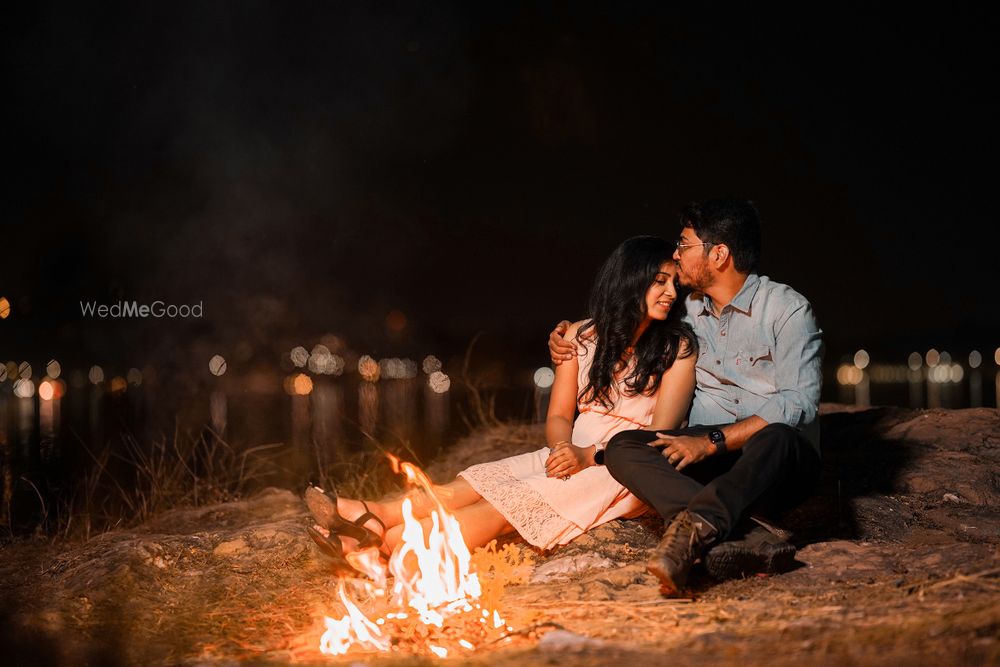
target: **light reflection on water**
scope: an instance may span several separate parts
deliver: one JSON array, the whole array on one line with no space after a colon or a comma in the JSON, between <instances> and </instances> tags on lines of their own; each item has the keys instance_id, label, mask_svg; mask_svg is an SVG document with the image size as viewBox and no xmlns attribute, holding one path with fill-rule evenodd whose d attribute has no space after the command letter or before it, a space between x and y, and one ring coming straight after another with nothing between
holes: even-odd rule
<instances>
[{"instance_id":1,"label":"light reflection on water","mask_svg":"<svg viewBox=\"0 0 1000 667\"><path fill-rule=\"evenodd\" d=\"M115 447L123 435L132 435L139 444L180 433L195 438L208 432L239 451L262 446L280 448L281 462L266 482L298 490L349 454L377 446L408 453L426 464L465 430L461 420L453 420L453 401L462 400L457 386L443 392L425 377L368 382L356 377L317 376L308 394L287 394L279 377L250 373L241 379L229 373L184 394L177 394L144 371L143 382L130 382L122 392L109 392L105 383L72 382L73 387L49 400L13 396L11 382L0 384L0 488L3 505L0 524L17 523L17 516L7 516L18 494L29 496L36 518L39 507L33 496L42 495L49 503L85 474L106 447ZM969 368L945 381L925 367L863 365L850 374L842 373L843 367L826 375L822 400L857 405L894 405L913 408L994 407L1000 394L1000 372L994 368ZM537 381L510 393L508 405L524 404L525 410L507 413L516 419L544 420L550 388L539 386Z\"/></svg>"},{"instance_id":2,"label":"light reflection on water","mask_svg":"<svg viewBox=\"0 0 1000 667\"><path fill-rule=\"evenodd\" d=\"M882 405L907 407L915 409L932 408L954 409L984 407L1000 407L997 402L1000 395L1000 370L964 369L955 365L961 372L947 373L949 369L940 367L932 368L909 369L901 366L896 378L885 381L876 381L874 377L887 378L887 373L874 374L868 370L853 369L854 375L842 373L845 367L841 365L835 377L827 377L823 399L863 407ZM947 371L941 374L933 371Z\"/></svg>"},{"instance_id":3,"label":"light reflection on water","mask_svg":"<svg viewBox=\"0 0 1000 667\"><path fill-rule=\"evenodd\" d=\"M279 465L268 471L267 483L297 490L334 464L359 451L370 451L374 445L426 462L465 430L450 421L451 404L456 392L437 393L427 386L427 377L374 382L317 376L308 395L288 395L277 382L249 384L230 375L183 395L168 395L167 388L152 381L129 385L124 391L109 392L103 382L75 388L50 400L14 397L8 383L0 388L0 478L5 509L28 495L29 513L37 518L42 504L33 498L39 495L49 507L94 465L104 449L116 453L123 436L132 436L137 443L144 444L163 438L213 436L239 451L265 446L280 450ZM18 516L0 517L0 524L19 523Z\"/></svg>"}]
</instances>

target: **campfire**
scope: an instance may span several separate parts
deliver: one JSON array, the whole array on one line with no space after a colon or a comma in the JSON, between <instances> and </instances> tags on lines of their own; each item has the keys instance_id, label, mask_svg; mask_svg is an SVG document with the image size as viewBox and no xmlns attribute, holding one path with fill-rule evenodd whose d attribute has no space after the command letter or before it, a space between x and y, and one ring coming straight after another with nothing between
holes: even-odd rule
<instances>
[{"instance_id":1,"label":"campfire","mask_svg":"<svg viewBox=\"0 0 1000 667\"><path fill-rule=\"evenodd\" d=\"M340 580L337 600L346 613L340 618L324 617L326 629L320 641L320 649L324 654L341 655L351 651L382 652L397 650L446 657L501 638L503 632L511 632L497 606L506 577L502 567L495 567L487 573L483 564L478 565L466 545L458 521L444 506L429 479L418 467L390 455L394 471L404 476L409 487L433 507L429 515L432 524L428 536L414 515L412 498L405 499L402 508L404 521L401 541L384 566L375 547L349 554L347 560L368 579Z\"/></svg>"}]
</instances>

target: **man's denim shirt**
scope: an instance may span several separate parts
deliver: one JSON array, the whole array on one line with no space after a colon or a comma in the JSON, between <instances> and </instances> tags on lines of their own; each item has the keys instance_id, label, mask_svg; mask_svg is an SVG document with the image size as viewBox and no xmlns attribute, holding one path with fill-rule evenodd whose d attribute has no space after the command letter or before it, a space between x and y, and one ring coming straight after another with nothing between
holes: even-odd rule
<instances>
[{"instance_id":1,"label":"man's denim shirt","mask_svg":"<svg viewBox=\"0 0 1000 667\"><path fill-rule=\"evenodd\" d=\"M756 415L769 423L784 423L796 428L819 451L819 425L817 413L821 386L822 332L817 325L809 301L786 285L771 281L768 277L749 274L741 289L717 317L713 314L709 297L697 293L688 297L686 319L696 332L700 349L696 372L697 386L689 418L689 424L727 424Z\"/></svg>"}]
</instances>

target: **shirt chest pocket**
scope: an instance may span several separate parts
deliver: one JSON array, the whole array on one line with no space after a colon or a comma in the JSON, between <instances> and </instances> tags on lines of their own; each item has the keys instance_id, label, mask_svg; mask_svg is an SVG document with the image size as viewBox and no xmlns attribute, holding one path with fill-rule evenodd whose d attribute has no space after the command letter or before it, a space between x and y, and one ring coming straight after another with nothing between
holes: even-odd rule
<instances>
[{"instance_id":1,"label":"shirt chest pocket","mask_svg":"<svg viewBox=\"0 0 1000 667\"><path fill-rule=\"evenodd\" d=\"M758 394L768 394L776 392L775 368L773 350L771 346L765 345L748 346L737 352L733 362L734 375L733 379L735 384L751 392Z\"/></svg>"}]
</instances>

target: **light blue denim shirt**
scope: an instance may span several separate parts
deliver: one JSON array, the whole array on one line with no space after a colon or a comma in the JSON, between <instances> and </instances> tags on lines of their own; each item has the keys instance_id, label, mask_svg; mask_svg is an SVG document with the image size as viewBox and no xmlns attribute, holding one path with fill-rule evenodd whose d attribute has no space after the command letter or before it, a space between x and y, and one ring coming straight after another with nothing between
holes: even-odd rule
<instances>
[{"instance_id":1,"label":"light blue denim shirt","mask_svg":"<svg viewBox=\"0 0 1000 667\"><path fill-rule=\"evenodd\" d=\"M689 419L690 425L731 423L756 415L769 423L784 423L796 428L819 451L819 424L817 416L821 385L822 332L817 325L809 301L786 285L771 281L768 277L749 274L741 289L717 317L712 311L710 297L694 294L688 297L686 319L697 334L699 349L696 374L697 384Z\"/></svg>"}]
</instances>

